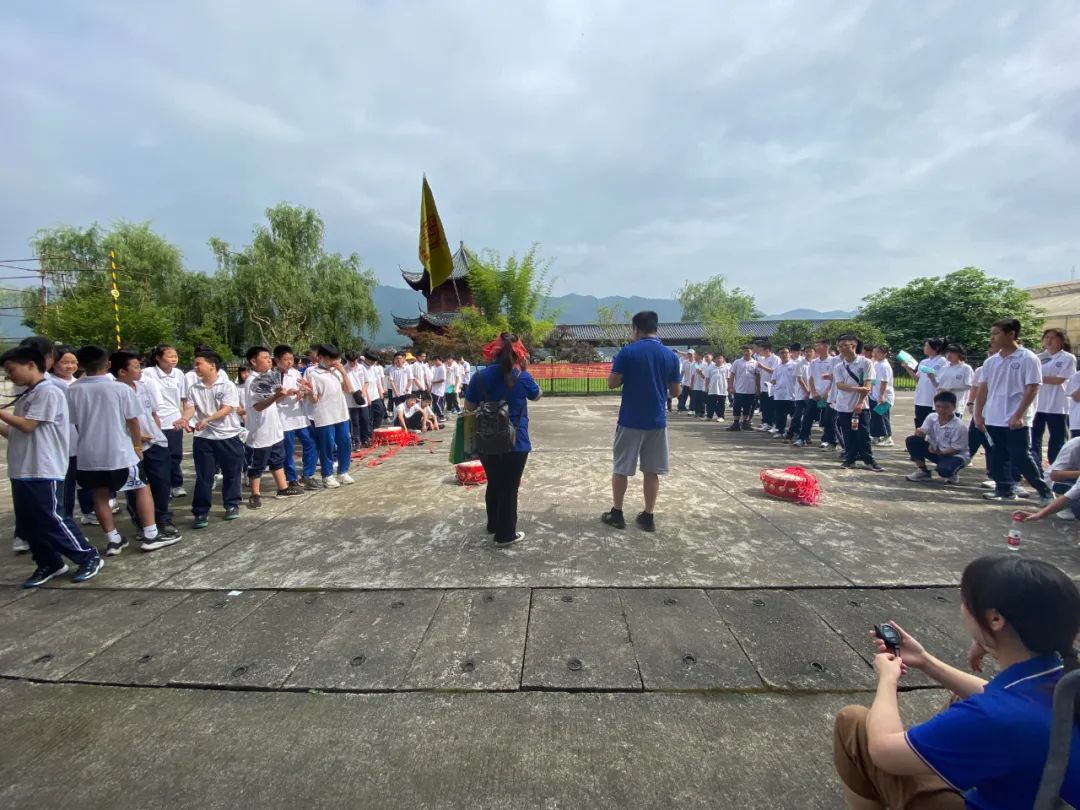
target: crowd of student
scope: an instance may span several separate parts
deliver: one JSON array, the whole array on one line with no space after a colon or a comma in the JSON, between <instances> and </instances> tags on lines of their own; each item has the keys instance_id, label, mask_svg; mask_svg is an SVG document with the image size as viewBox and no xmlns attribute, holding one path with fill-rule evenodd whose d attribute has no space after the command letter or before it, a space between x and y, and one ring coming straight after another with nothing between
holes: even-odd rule
<instances>
[{"instance_id":1,"label":"crowd of student","mask_svg":"<svg viewBox=\"0 0 1080 810\"><path fill-rule=\"evenodd\" d=\"M248 508L262 508L262 476L269 471L276 499L355 483L349 472L352 451L372 444L373 432L388 420L405 430L439 430L449 414L461 412L458 396L473 374L468 361L399 353L385 365L372 353L340 352L333 345L317 344L300 360L289 345L251 347L235 382L229 378L223 359L206 346L197 347L191 371L178 369L178 354L172 346L157 346L145 359L130 351L107 352L96 345L74 349L34 336L0 356L7 378L17 387L12 410L0 410L0 434L8 439L7 461L15 514L14 552L30 552L37 568L23 585L34 588L68 572L65 556L77 566L72 581L84 582L101 572L104 556L119 555L130 542L115 528L116 496L123 492L143 551L157 551L183 539L174 522L172 501L187 497L182 466L184 432L193 434L191 449L195 475L191 506L193 530L208 527L213 489L219 481L225 521L239 518L244 477L249 487ZM103 554L88 541L79 525L99 525L106 539ZM301 468L295 468L295 443L301 444Z\"/></svg>"},{"instance_id":2,"label":"crowd of student","mask_svg":"<svg viewBox=\"0 0 1080 810\"><path fill-rule=\"evenodd\" d=\"M968 363L965 347L936 338L925 340L922 360L906 357L897 366L916 379L914 432L904 440L907 452L915 467L907 480L930 481L935 475L953 485L981 448L984 452L986 500L1012 500L1032 494L1018 484L1024 479L1036 493L1042 508L1032 519L1054 514L1066 520L1080 516L1080 488L1074 487L1080 466L1080 375L1067 333L1059 329L1046 329L1042 335L1042 350L1038 355L1021 344L1021 324L1011 318L993 323L986 360L975 370ZM807 348L795 343L775 351L767 340L743 346L742 356L730 363L723 355L697 357L693 351L680 356L681 389L677 409L689 415L724 423L728 406L732 411L731 431L759 430L799 449L813 445L812 433L817 425L821 450L839 449L842 467L884 471L872 452L876 446L893 447L891 411L895 402L894 369L886 346L865 346L854 336L844 335L833 345L824 339ZM1043 452L1043 436L1047 437L1045 462Z\"/></svg>"}]
</instances>

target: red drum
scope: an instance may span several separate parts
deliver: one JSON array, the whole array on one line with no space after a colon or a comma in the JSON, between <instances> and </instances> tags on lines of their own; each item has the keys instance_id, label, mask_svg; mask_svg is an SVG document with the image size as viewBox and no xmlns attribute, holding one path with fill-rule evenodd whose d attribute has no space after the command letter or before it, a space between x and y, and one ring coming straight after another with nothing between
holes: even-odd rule
<instances>
[{"instance_id":1,"label":"red drum","mask_svg":"<svg viewBox=\"0 0 1080 810\"><path fill-rule=\"evenodd\" d=\"M456 476L460 484L465 485L474 485L485 484L487 481L485 472L479 460L470 460L455 465Z\"/></svg>"},{"instance_id":2,"label":"red drum","mask_svg":"<svg viewBox=\"0 0 1080 810\"><path fill-rule=\"evenodd\" d=\"M407 434L404 428L397 426L384 427L376 428L373 432L372 442L374 446L403 445Z\"/></svg>"},{"instance_id":3,"label":"red drum","mask_svg":"<svg viewBox=\"0 0 1080 810\"><path fill-rule=\"evenodd\" d=\"M815 477L800 467L789 467L782 469L774 468L761 471L760 476L765 492L772 497L799 503L815 504L820 496L820 488Z\"/></svg>"}]
</instances>

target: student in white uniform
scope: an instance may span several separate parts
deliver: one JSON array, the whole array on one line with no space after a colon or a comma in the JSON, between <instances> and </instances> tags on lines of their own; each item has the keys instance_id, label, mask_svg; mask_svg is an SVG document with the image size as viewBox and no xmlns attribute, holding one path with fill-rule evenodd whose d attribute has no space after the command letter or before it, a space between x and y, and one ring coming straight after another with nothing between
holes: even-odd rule
<instances>
[{"instance_id":1,"label":"student in white uniform","mask_svg":"<svg viewBox=\"0 0 1080 810\"><path fill-rule=\"evenodd\" d=\"M224 519L230 521L240 518L241 478L245 462L245 448L240 437L243 431L237 411L240 401L235 384L221 373L224 364L221 357L212 351L196 352L194 364L196 382L188 388L188 397L183 414L185 421L193 424L192 452L196 478L192 503L193 529L207 528L213 488L215 467L219 467L222 475L222 498L225 509Z\"/></svg>"},{"instance_id":2,"label":"student in white uniform","mask_svg":"<svg viewBox=\"0 0 1080 810\"><path fill-rule=\"evenodd\" d=\"M77 501L80 511L80 522L89 525L97 525L97 519L94 512L92 492L84 488L77 488L77 466L75 456L78 444L77 430L71 425L69 433L69 451L71 455L63 489L63 516L74 519L74 509ZM64 388L66 397L68 387L78 381L74 374L78 369L78 362L73 348L61 345L54 348L52 354L55 359L46 375L46 379ZM29 551L29 546L20 540L15 547L16 552Z\"/></svg>"},{"instance_id":3,"label":"student in white uniform","mask_svg":"<svg viewBox=\"0 0 1080 810\"><path fill-rule=\"evenodd\" d=\"M743 345L742 356L732 364L728 380L729 390L734 391L733 416L733 424L727 429L731 431L752 430L751 421L759 389L759 380L757 372L757 363L753 358L751 345Z\"/></svg>"},{"instance_id":4,"label":"student in white uniform","mask_svg":"<svg viewBox=\"0 0 1080 810\"><path fill-rule=\"evenodd\" d=\"M406 362L404 353L399 352L394 355L393 363L388 374L393 406L395 407L405 401L406 397L413 392L413 374Z\"/></svg>"},{"instance_id":5,"label":"student in white uniform","mask_svg":"<svg viewBox=\"0 0 1080 810\"><path fill-rule=\"evenodd\" d=\"M161 421L161 429L167 440L170 454L170 480L171 498L187 497L187 493L183 486L184 481L181 465L183 454L183 438L185 427L181 416L187 393L187 380L185 374L177 368L178 354L171 345L158 345L151 353L152 364L143 370L143 379L157 384L161 399L161 407L158 415Z\"/></svg>"},{"instance_id":6,"label":"student in white uniform","mask_svg":"<svg viewBox=\"0 0 1080 810\"><path fill-rule=\"evenodd\" d=\"M958 418L963 419L967 413L967 407L974 384L975 373L971 366L965 363L966 355L964 348L958 344L948 344L944 352L947 362L936 376L936 380L939 391L949 391L954 394L957 400L956 414Z\"/></svg>"},{"instance_id":7,"label":"student in white uniform","mask_svg":"<svg viewBox=\"0 0 1080 810\"><path fill-rule=\"evenodd\" d=\"M833 386L832 377L833 360L830 354L830 343L826 340L818 340L814 345L815 356L810 363L810 407L817 409L817 420L822 427L821 449L826 450L831 449L837 443L835 412L831 406ZM807 432L807 442L809 438L809 432Z\"/></svg>"},{"instance_id":8,"label":"student in white uniform","mask_svg":"<svg viewBox=\"0 0 1080 810\"><path fill-rule=\"evenodd\" d=\"M778 432L773 423L773 373L780 362L779 357L773 353L772 344L765 340L759 347L759 352L756 358L758 375L760 380L759 393L761 416L761 423L757 430L766 431L774 434Z\"/></svg>"},{"instance_id":9,"label":"student in white uniform","mask_svg":"<svg viewBox=\"0 0 1080 810\"><path fill-rule=\"evenodd\" d=\"M1035 400L1042 380L1042 368L1038 357L1018 343L1021 326L1015 318L996 321L991 328L991 344L998 352L986 361L976 397L974 419L976 427L987 432L991 445L991 470L996 489L983 495L989 500L1016 500L1016 474L1022 475L1047 503L1051 493L1032 457L1030 427L1034 417Z\"/></svg>"},{"instance_id":10,"label":"student in white uniform","mask_svg":"<svg viewBox=\"0 0 1080 810\"><path fill-rule=\"evenodd\" d=\"M445 363L447 379L446 380L446 404L448 412L454 414L459 413L458 401L460 365L457 363L456 359L450 356Z\"/></svg>"},{"instance_id":11,"label":"student in white uniform","mask_svg":"<svg viewBox=\"0 0 1080 810\"><path fill-rule=\"evenodd\" d=\"M805 440L801 439L807 412L809 397L809 375L810 361L804 355L804 351L800 343L793 343L789 348L792 363L795 367L792 379L793 410L790 424L784 437L787 441L798 447L805 446ZM808 348L805 353L811 353Z\"/></svg>"},{"instance_id":12,"label":"student in white uniform","mask_svg":"<svg viewBox=\"0 0 1080 810\"><path fill-rule=\"evenodd\" d=\"M93 491L95 512L107 540L106 556L118 555L129 542L116 530L110 503L113 492L131 492L141 529L141 550L153 551L175 543L180 536L166 537L160 534L156 524L154 503L140 464L143 459L143 431L140 419L145 415L132 387L109 379L109 357L105 350L96 346L86 346L78 350L77 358L86 375L69 388L68 396L71 420L78 430L77 477L79 485Z\"/></svg>"},{"instance_id":13,"label":"student in white uniform","mask_svg":"<svg viewBox=\"0 0 1080 810\"><path fill-rule=\"evenodd\" d=\"M951 484L958 484L960 471L970 462L967 427L957 415L956 396L950 391L940 391L935 397L935 413L929 415L914 435L907 437L906 446L911 459L917 468L906 477L910 481L928 481L932 476L926 465L927 460L933 463L939 476Z\"/></svg>"},{"instance_id":14,"label":"student in white uniform","mask_svg":"<svg viewBox=\"0 0 1080 810\"><path fill-rule=\"evenodd\" d=\"M874 371L874 381L870 399L871 415L870 433L873 443L879 446L893 446L891 422L891 411L895 402L895 394L893 370L887 356L887 346L874 346L872 352Z\"/></svg>"},{"instance_id":15,"label":"student in white uniform","mask_svg":"<svg viewBox=\"0 0 1080 810\"><path fill-rule=\"evenodd\" d=\"M1073 438L1080 436L1080 371L1073 374L1066 386L1065 392L1069 408L1069 417L1070 437Z\"/></svg>"},{"instance_id":16,"label":"student in white uniform","mask_svg":"<svg viewBox=\"0 0 1080 810\"><path fill-rule=\"evenodd\" d=\"M1064 445L1048 471L1048 477L1055 501L1026 519L1032 520L1052 515L1064 520L1074 520L1080 516L1080 465L1080 439L1072 438Z\"/></svg>"},{"instance_id":17,"label":"student in white uniform","mask_svg":"<svg viewBox=\"0 0 1080 810\"><path fill-rule=\"evenodd\" d=\"M869 417L866 405L871 386L872 362L860 354L861 344L855 335L843 335L838 338L840 353L833 370L836 393L837 422L844 437L845 456L842 466L847 469L854 469L857 461L862 461L867 469L877 472L884 471L873 456L869 434Z\"/></svg>"},{"instance_id":18,"label":"student in white uniform","mask_svg":"<svg viewBox=\"0 0 1080 810\"><path fill-rule=\"evenodd\" d=\"M173 514L170 507L170 487L172 460L170 455L168 441L161 427L160 413L163 407L160 390L155 382L143 379L144 371L139 357L132 353L121 351L110 355L110 372L118 382L131 388L141 408L139 420L142 437L142 454L141 465L142 477L146 480L153 503L154 520L162 540L180 541L181 537L179 530L173 525ZM141 526L136 495L128 490L127 505L129 514L136 523Z\"/></svg>"},{"instance_id":19,"label":"student in white uniform","mask_svg":"<svg viewBox=\"0 0 1080 810\"><path fill-rule=\"evenodd\" d=\"M941 353L945 346L945 341L939 338L929 338L924 341L923 350L925 356L914 371L905 365L903 367L908 374L916 379L915 404L915 427L919 428L925 419L934 409L934 398L938 388L936 376L946 364L946 360Z\"/></svg>"},{"instance_id":20,"label":"student in white uniform","mask_svg":"<svg viewBox=\"0 0 1080 810\"><path fill-rule=\"evenodd\" d=\"M366 369L360 360L360 354L355 351L347 351L345 355L345 372L349 378L353 390L346 398L350 423L350 443L353 451L359 449L363 442L362 437L365 432L365 425L369 419L369 406L365 398Z\"/></svg>"},{"instance_id":21,"label":"student in white uniform","mask_svg":"<svg viewBox=\"0 0 1080 810\"><path fill-rule=\"evenodd\" d=\"M718 354L710 365L705 369L707 390L706 419L714 419L719 423L723 424L728 393L726 369L726 364L723 355Z\"/></svg>"},{"instance_id":22,"label":"student in white uniform","mask_svg":"<svg viewBox=\"0 0 1080 810\"><path fill-rule=\"evenodd\" d=\"M439 422L446 422L446 405L447 369L440 356L432 357L430 372L430 388L434 412Z\"/></svg>"},{"instance_id":23,"label":"student in white uniform","mask_svg":"<svg viewBox=\"0 0 1080 810\"><path fill-rule=\"evenodd\" d=\"M362 447L370 447L372 443L373 431L381 427L386 415L385 403L384 370L377 357L370 353L365 353L362 358L365 369L364 384L365 399L369 404L368 422L363 426L365 431L360 438Z\"/></svg>"},{"instance_id":24,"label":"student in white uniform","mask_svg":"<svg viewBox=\"0 0 1080 810\"><path fill-rule=\"evenodd\" d=\"M312 393L312 414L324 488L330 488L356 483L349 473L351 461L351 448L347 402L353 391L351 382L341 362L337 348L329 344L321 344L316 347L319 365L308 372ZM337 463L336 474L333 467L335 458Z\"/></svg>"},{"instance_id":25,"label":"student in white uniform","mask_svg":"<svg viewBox=\"0 0 1080 810\"><path fill-rule=\"evenodd\" d=\"M696 363L696 353L690 349L686 354L680 357L680 392L678 400L678 412L683 413L692 411L688 404L692 398L693 385Z\"/></svg>"},{"instance_id":26,"label":"student in white uniform","mask_svg":"<svg viewBox=\"0 0 1080 810\"><path fill-rule=\"evenodd\" d=\"M311 432L304 400L306 389L302 376L294 366L295 356L290 346L283 344L274 347L275 368L281 375L281 385L286 394L276 405L284 436L283 441L284 470L288 486L302 486L305 491L319 491L321 487L314 477L318 458L314 438ZM299 474L296 469L294 454L296 441L300 442L302 450L302 467Z\"/></svg>"},{"instance_id":27,"label":"student in white uniform","mask_svg":"<svg viewBox=\"0 0 1080 810\"><path fill-rule=\"evenodd\" d=\"M786 439L788 421L794 410L794 393L796 365L791 360L790 350L786 347L781 347L778 354L779 362L771 376L772 390L773 429L769 434L781 439Z\"/></svg>"},{"instance_id":28,"label":"student in white uniform","mask_svg":"<svg viewBox=\"0 0 1080 810\"><path fill-rule=\"evenodd\" d=\"M394 415L395 424L408 431L423 431L425 420L422 404L416 395L410 394L395 408Z\"/></svg>"},{"instance_id":29,"label":"student in white uniform","mask_svg":"<svg viewBox=\"0 0 1080 810\"><path fill-rule=\"evenodd\" d=\"M79 583L97 575L103 567L103 561L71 518L63 515L59 507L61 487L67 473L69 454L69 410L66 394L60 386L46 382L44 357L39 350L30 346L19 346L0 355L0 362L9 380L23 390L18 394L12 410L0 410L0 435L8 440L7 471L11 484L16 536L27 543L36 567L32 575L22 583L24 588L35 588L69 571L62 557L69 557L78 567L72 581Z\"/></svg>"},{"instance_id":30,"label":"student in white uniform","mask_svg":"<svg viewBox=\"0 0 1080 810\"><path fill-rule=\"evenodd\" d=\"M1065 393L1065 385L1077 370L1077 363L1067 333L1060 329L1052 328L1044 331L1042 338L1044 352L1040 357L1042 365L1042 381L1036 402L1036 413L1031 427L1033 459L1042 470L1042 445L1044 430L1049 432L1047 451L1048 459L1052 464L1068 436L1068 404Z\"/></svg>"},{"instance_id":31,"label":"student in white uniform","mask_svg":"<svg viewBox=\"0 0 1080 810\"><path fill-rule=\"evenodd\" d=\"M700 362L695 363L693 374L691 401L692 409L694 416L701 419L705 419L706 413L707 391L706 368L712 364L712 358L710 354L705 354Z\"/></svg>"},{"instance_id":32,"label":"student in white uniform","mask_svg":"<svg viewBox=\"0 0 1080 810\"><path fill-rule=\"evenodd\" d=\"M268 468L276 486L275 500L301 495L306 491L296 483L289 484L284 471L285 461L284 433L278 404L295 393L284 388L278 374L270 374L273 364L270 348L263 346L257 346L247 349L246 358L252 371L247 381L245 400L248 404L246 445L249 451L249 466L247 472L251 494L248 500L249 509L261 508L261 477Z\"/></svg>"}]
</instances>

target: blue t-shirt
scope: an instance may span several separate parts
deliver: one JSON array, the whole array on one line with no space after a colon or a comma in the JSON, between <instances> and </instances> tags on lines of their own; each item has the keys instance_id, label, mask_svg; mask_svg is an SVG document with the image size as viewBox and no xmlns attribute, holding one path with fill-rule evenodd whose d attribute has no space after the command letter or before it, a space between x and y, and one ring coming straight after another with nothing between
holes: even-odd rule
<instances>
[{"instance_id":1,"label":"blue t-shirt","mask_svg":"<svg viewBox=\"0 0 1080 810\"><path fill-rule=\"evenodd\" d=\"M497 364L485 368L473 376L466 390L465 399L472 403L477 404L487 401L498 401L505 400L508 404L510 422L517 428L517 437L513 450L517 452L530 452L532 448L528 431L529 422L527 401L539 399L540 389L530 374L515 368L513 373L516 379L514 386L510 388L506 386L503 374Z\"/></svg>"},{"instance_id":2,"label":"blue t-shirt","mask_svg":"<svg viewBox=\"0 0 1080 810\"><path fill-rule=\"evenodd\" d=\"M1053 689L1062 672L1061 660L1055 655L1046 655L1010 666L990 681L982 692L955 703L934 718L909 730L906 735L909 744L919 757L948 783L964 795L967 807L981 810L1027 808L1033 805L1047 756L1052 715ZM1060 796L1072 806L1080 806L1080 727L1074 724L1069 763Z\"/></svg>"},{"instance_id":3,"label":"blue t-shirt","mask_svg":"<svg viewBox=\"0 0 1080 810\"><path fill-rule=\"evenodd\" d=\"M655 337L645 337L623 347L615 357L611 372L622 375L622 398L618 422L621 427L644 430L654 430L666 427L666 407L669 383L680 382L680 362L675 352L666 347Z\"/></svg>"}]
</instances>

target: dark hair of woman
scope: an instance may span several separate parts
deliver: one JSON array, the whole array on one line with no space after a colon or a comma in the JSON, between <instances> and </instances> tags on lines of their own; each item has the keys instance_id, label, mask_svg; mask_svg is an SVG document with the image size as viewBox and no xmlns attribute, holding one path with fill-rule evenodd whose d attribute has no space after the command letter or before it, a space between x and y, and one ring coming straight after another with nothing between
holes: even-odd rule
<instances>
[{"instance_id":1,"label":"dark hair of woman","mask_svg":"<svg viewBox=\"0 0 1080 810\"><path fill-rule=\"evenodd\" d=\"M1043 331L1043 338L1045 338L1047 334L1054 334L1062 343L1061 349L1066 352L1072 352L1071 343L1067 333L1064 330L1056 328L1049 328Z\"/></svg>"},{"instance_id":2,"label":"dark hair of woman","mask_svg":"<svg viewBox=\"0 0 1080 810\"><path fill-rule=\"evenodd\" d=\"M968 612L987 635L993 635L987 614L992 611L999 613L1027 649L1036 655L1059 654L1066 673L1080 667L1074 642L1080 627L1080 592L1075 584L1058 568L1048 563L1011 554L980 557L966 567L961 578L961 599Z\"/></svg>"},{"instance_id":3,"label":"dark hair of woman","mask_svg":"<svg viewBox=\"0 0 1080 810\"><path fill-rule=\"evenodd\" d=\"M525 371L527 367L527 362L523 355L518 357L516 350L519 346L519 341L517 336L507 332L502 332L499 339L503 342L496 355L506 386L511 389L516 383L516 379L513 373L515 366Z\"/></svg>"}]
</instances>

